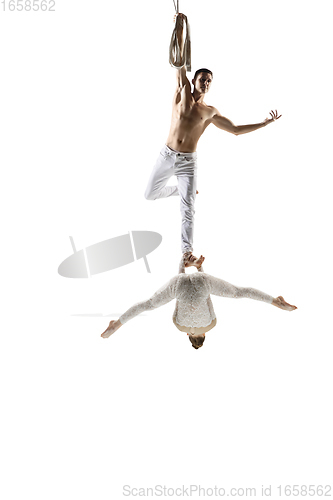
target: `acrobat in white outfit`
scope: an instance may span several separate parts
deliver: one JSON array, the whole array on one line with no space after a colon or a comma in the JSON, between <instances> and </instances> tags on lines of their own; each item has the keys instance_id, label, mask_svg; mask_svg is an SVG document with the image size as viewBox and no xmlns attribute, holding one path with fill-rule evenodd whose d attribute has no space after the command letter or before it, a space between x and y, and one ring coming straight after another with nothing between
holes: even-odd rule
<instances>
[{"instance_id":1,"label":"acrobat in white outfit","mask_svg":"<svg viewBox=\"0 0 333 500\"><path fill-rule=\"evenodd\" d=\"M180 264L179 274L171 279L168 283L163 286L149 299L138 303L129 308L117 321L111 321L108 327L100 336L107 338L128 321L144 311L151 310L166 304L172 300L177 298L173 319L174 323L178 329L187 333L194 348L201 347L205 339L205 333L216 325L216 317L211 299L210 294L231 298L248 298L265 302L276 306L282 309L291 311L298 308L289 304L280 296L276 298L253 288L238 287L218 278L212 276L203 272L202 264L205 258L201 256L198 260L193 256L189 263L183 257ZM185 266L194 265L199 272L192 274L185 274Z\"/></svg>"}]
</instances>

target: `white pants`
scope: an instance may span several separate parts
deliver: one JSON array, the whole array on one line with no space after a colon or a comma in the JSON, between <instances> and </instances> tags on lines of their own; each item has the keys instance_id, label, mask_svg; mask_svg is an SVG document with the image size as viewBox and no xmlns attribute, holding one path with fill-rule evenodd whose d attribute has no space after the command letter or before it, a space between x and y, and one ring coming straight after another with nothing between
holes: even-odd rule
<instances>
[{"instance_id":1,"label":"white pants","mask_svg":"<svg viewBox=\"0 0 333 500\"><path fill-rule=\"evenodd\" d=\"M146 200L154 200L171 196L180 196L180 207L182 223L181 230L181 247L183 253L193 251L194 205L196 196L197 180L197 153L184 153L176 151L165 145L161 151L151 175L145 193ZM165 186L172 175L177 176L178 186Z\"/></svg>"}]
</instances>

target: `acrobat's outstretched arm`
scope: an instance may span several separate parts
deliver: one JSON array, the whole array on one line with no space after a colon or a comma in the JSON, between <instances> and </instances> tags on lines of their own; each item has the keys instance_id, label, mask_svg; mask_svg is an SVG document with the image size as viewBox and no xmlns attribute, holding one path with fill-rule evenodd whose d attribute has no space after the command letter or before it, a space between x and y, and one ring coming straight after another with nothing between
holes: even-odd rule
<instances>
[{"instance_id":1,"label":"acrobat's outstretched arm","mask_svg":"<svg viewBox=\"0 0 333 500\"><path fill-rule=\"evenodd\" d=\"M255 124L244 125L236 126L232 121L225 117L220 114L217 109L213 108L215 109L215 113L212 119L212 122L214 125L222 130L226 131L235 135L239 135L251 132L263 127L278 119L283 115L278 115L277 110L270 112L271 118L267 118L262 122Z\"/></svg>"},{"instance_id":2,"label":"acrobat's outstretched arm","mask_svg":"<svg viewBox=\"0 0 333 500\"><path fill-rule=\"evenodd\" d=\"M248 298L268 303L285 310L291 311L297 309L297 307L289 304L284 300L282 296L275 298L265 293L253 288L245 287L238 287L218 278L206 274L210 287L210 293L215 295L232 298Z\"/></svg>"},{"instance_id":3,"label":"acrobat's outstretched arm","mask_svg":"<svg viewBox=\"0 0 333 500\"><path fill-rule=\"evenodd\" d=\"M100 335L104 338L107 338L111 335L117 330L124 324L128 321L132 319L136 316L145 311L154 309L162 306L166 304L175 298L175 286L179 277L177 276L172 278L169 282L162 287L149 299L135 304L131 307L116 321L110 321L108 328Z\"/></svg>"}]
</instances>

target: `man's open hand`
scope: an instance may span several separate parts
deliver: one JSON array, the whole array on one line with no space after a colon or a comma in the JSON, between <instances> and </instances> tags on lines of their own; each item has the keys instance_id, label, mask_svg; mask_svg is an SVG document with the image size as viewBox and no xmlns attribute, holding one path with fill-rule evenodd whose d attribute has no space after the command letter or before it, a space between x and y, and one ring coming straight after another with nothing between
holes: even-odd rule
<instances>
[{"instance_id":1,"label":"man's open hand","mask_svg":"<svg viewBox=\"0 0 333 500\"><path fill-rule=\"evenodd\" d=\"M283 115L278 115L277 109L276 111L275 109L275 113L272 109L270 113L271 117L272 118L266 118L264 122L267 123L265 124L272 123L274 121L275 121L281 117Z\"/></svg>"}]
</instances>

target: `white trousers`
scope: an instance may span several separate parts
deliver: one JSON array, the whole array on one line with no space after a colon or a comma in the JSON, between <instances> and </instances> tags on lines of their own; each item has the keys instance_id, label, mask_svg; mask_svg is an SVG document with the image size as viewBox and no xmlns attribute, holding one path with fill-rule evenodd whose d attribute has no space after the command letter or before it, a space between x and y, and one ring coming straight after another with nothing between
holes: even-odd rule
<instances>
[{"instance_id":1,"label":"white trousers","mask_svg":"<svg viewBox=\"0 0 333 500\"><path fill-rule=\"evenodd\" d=\"M193 236L194 216L195 212L194 207L196 195L197 181L197 153L184 153L176 151L165 145L161 151L149 179L145 194L146 200L156 200L156 199L180 195L181 225L181 245L182 253L193 251ZM177 176L178 186L167 186L168 179L173 175Z\"/></svg>"}]
</instances>

